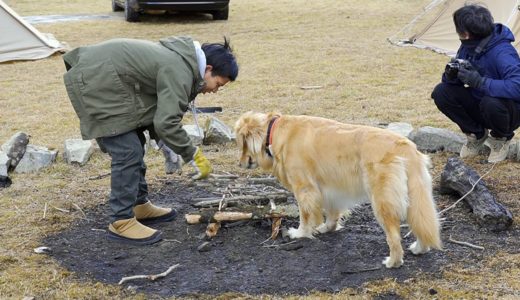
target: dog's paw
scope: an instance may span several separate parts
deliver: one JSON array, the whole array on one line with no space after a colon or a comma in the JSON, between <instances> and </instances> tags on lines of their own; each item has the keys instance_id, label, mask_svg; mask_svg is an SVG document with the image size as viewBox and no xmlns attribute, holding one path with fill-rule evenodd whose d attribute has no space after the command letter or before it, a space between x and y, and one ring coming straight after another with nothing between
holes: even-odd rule
<instances>
[{"instance_id":1,"label":"dog's paw","mask_svg":"<svg viewBox=\"0 0 520 300\"><path fill-rule=\"evenodd\" d=\"M414 255L418 255L426 253L430 251L430 248L428 247L423 247L419 241L416 241L412 243L408 248Z\"/></svg>"},{"instance_id":2,"label":"dog's paw","mask_svg":"<svg viewBox=\"0 0 520 300\"><path fill-rule=\"evenodd\" d=\"M297 228L290 228L287 233L288 235L291 239L306 238L313 238L313 235L310 233L305 232L305 231L300 228L296 229Z\"/></svg>"},{"instance_id":3,"label":"dog's paw","mask_svg":"<svg viewBox=\"0 0 520 300\"><path fill-rule=\"evenodd\" d=\"M330 229L327 225L326 223L322 223L322 224L318 226L315 228L315 232L318 234L322 234L330 231Z\"/></svg>"},{"instance_id":4,"label":"dog's paw","mask_svg":"<svg viewBox=\"0 0 520 300\"><path fill-rule=\"evenodd\" d=\"M404 262L402 258L393 260L392 259L389 255L389 257L387 257L381 262L388 268L399 268Z\"/></svg>"}]
</instances>

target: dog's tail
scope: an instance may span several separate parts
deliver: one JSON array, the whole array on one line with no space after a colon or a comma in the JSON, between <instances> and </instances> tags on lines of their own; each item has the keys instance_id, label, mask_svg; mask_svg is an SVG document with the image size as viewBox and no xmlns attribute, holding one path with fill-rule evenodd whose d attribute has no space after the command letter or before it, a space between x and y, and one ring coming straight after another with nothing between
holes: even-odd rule
<instances>
[{"instance_id":1,"label":"dog's tail","mask_svg":"<svg viewBox=\"0 0 520 300\"><path fill-rule=\"evenodd\" d=\"M430 248L442 249L442 243L440 237L440 226L436 207L432 193L432 181L429 172L430 161L429 157L415 150L414 160L408 162L407 170L409 205L407 211L407 221L413 234L417 237L417 252L425 253Z\"/></svg>"}]
</instances>

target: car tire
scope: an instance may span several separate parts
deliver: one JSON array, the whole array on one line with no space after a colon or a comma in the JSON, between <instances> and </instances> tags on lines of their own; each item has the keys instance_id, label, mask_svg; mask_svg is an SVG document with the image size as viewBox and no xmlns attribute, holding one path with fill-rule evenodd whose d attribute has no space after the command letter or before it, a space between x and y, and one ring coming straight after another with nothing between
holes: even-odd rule
<instances>
[{"instance_id":1,"label":"car tire","mask_svg":"<svg viewBox=\"0 0 520 300\"><path fill-rule=\"evenodd\" d=\"M229 10L229 6L227 6L227 7L221 10L215 11L212 12L213 18L213 20L228 20Z\"/></svg>"},{"instance_id":2,"label":"car tire","mask_svg":"<svg viewBox=\"0 0 520 300\"><path fill-rule=\"evenodd\" d=\"M112 11L114 12L123 11L123 8L119 6L116 2L116 0L112 0Z\"/></svg>"},{"instance_id":3,"label":"car tire","mask_svg":"<svg viewBox=\"0 0 520 300\"><path fill-rule=\"evenodd\" d=\"M124 9L125 13L125 17L126 21L131 22L138 22L139 20L139 13L135 6L137 6L135 0L125 0L125 5Z\"/></svg>"}]
</instances>

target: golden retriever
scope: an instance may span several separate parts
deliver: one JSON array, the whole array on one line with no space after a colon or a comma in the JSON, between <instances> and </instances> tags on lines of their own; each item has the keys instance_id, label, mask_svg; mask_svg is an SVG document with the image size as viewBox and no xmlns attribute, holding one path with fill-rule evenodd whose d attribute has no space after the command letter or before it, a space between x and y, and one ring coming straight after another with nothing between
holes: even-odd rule
<instances>
[{"instance_id":1,"label":"golden retriever","mask_svg":"<svg viewBox=\"0 0 520 300\"><path fill-rule=\"evenodd\" d=\"M258 166L274 175L285 187L294 193L299 207L300 219L299 227L290 229L288 233L291 238L312 238L313 234L326 232L340 228L338 221L343 213L357 204L370 201L375 217L385 231L390 254L383 262L388 268L399 267L403 264L403 250L401 245L400 222L405 219L417 239L409 248L413 254L427 253L431 248L441 249L440 231L436 208L432 195L431 179L428 169L430 161L428 157L417 150L415 144L401 136L388 130L367 126L346 124L318 117L284 115L273 113L261 113L249 112L242 115L235 124L236 142L241 149L240 166L246 168L254 168Z\"/></svg>"}]
</instances>

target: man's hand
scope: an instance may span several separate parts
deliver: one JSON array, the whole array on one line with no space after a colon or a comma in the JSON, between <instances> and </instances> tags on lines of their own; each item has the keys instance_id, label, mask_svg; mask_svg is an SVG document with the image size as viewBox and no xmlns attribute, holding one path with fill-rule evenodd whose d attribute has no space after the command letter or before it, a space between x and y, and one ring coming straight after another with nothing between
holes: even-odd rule
<instances>
[{"instance_id":1,"label":"man's hand","mask_svg":"<svg viewBox=\"0 0 520 300\"><path fill-rule=\"evenodd\" d=\"M210 163L202 153L201 149L198 146L193 157L193 160L189 163L195 168L196 172L196 174L191 178L196 180L201 179L207 178L212 171L212 168Z\"/></svg>"},{"instance_id":2,"label":"man's hand","mask_svg":"<svg viewBox=\"0 0 520 300\"><path fill-rule=\"evenodd\" d=\"M461 66L458 72L457 76L462 82L470 87L478 89L484 82L484 78L480 75L478 71L474 69L471 65L467 66Z\"/></svg>"},{"instance_id":3,"label":"man's hand","mask_svg":"<svg viewBox=\"0 0 520 300\"><path fill-rule=\"evenodd\" d=\"M451 68L451 65L457 62L457 59L455 58L451 58L449 63L446 65L444 74L447 80L453 80L457 79L457 72L458 70Z\"/></svg>"}]
</instances>

